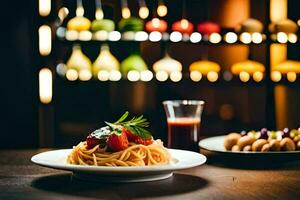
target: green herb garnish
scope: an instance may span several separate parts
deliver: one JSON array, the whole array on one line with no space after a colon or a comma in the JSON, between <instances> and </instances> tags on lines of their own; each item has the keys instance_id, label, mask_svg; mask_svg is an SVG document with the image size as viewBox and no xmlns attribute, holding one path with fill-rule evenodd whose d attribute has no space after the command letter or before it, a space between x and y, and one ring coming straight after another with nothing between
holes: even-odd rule
<instances>
[{"instance_id":1,"label":"green herb garnish","mask_svg":"<svg viewBox=\"0 0 300 200\"><path fill-rule=\"evenodd\" d=\"M125 121L127 118L129 114L129 113L127 110L117 121L113 123L108 122L104 122L110 127L111 127L116 134L120 135L122 130L119 127L121 126L132 132L132 133L137 135L145 139L150 139L152 134L147 130L145 128L149 127L149 122L142 115L138 117L134 117L131 119L127 121Z\"/></svg>"}]
</instances>

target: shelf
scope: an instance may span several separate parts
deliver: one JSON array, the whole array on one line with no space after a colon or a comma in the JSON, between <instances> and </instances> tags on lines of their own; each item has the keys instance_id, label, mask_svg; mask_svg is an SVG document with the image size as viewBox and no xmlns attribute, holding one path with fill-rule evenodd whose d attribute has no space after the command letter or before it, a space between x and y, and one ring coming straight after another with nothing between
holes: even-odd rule
<instances>
[{"instance_id":1,"label":"shelf","mask_svg":"<svg viewBox=\"0 0 300 200\"><path fill-rule=\"evenodd\" d=\"M79 32L75 31L69 31L63 27L59 27L56 32L56 36L62 41L74 43L101 42L142 42L146 41L153 42L169 42L173 43L184 42L195 44L222 45L234 45L238 44L247 45L257 45L264 44L269 41L270 43L285 44L296 44L298 41L298 36L295 34L286 34L282 32L275 34L271 34L269 39L266 34L256 33L251 34L246 32L242 33L237 33L230 31L224 31L220 34L218 33L214 33L210 35L202 35L198 32L195 32L190 35L184 34L177 32L166 33L154 32L148 33L143 31L133 32L130 31L122 33L115 31L110 32L102 31L93 32L89 31L83 31Z\"/></svg>"},{"instance_id":2,"label":"shelf","mask_svg":"<svg viewBox=\"0 0 300 200\"><path fill-rule=\"evenodd\" d=\"M266 83L266 79L265 74L262 79L255 81L251 75L243 81L239 76L234 75L230 72L226 71L222 73L215 73L215 75L209 77L201 74L197 76L192 77L190 73L185 72L181 73L182 72L176 72L172 75L164 74L158 75L158 72L154 75L152 71L147 70L148 75L142 75L143 73L135 72L140 75L136 76L129 77L127 73L127 77L122 76L120 72L116 73L112 76L108 72L103 75L96 77L92 77L92 75L86 76L80 76L74 69L72 74L68 74L70 75L59 73L57 72L59 79L65 80L67 82L74 82L72 83L80 82L84 83L88 82L109 83L126 82L130 83L141 82L149 83L147 82L154 82L162 84L167 83L179 84L182 82L190 82L196 84L225 84L248 85L261 85ZM293 81L289 81L286 76L287 75L282 75L279 81L271 81L272 84L291 84L300 83L299 78L294 79Z\"/></svg>"},{"instance_id":3,"label":"shelf","mask_svg":"<svg viewBox=\"0 0 300 200\"><path fill-rule=\"evenodd\" d=\"M174 43L183 42L206 44L243 44L255 44L255 45L264 43L267 35L258 33L254 37L254 39L250 37L247 41L243 42L239 39L240 35L230 31L223 34L214 33L209 36L205 35L201 35L199 32L195 32L190 35L184 34L177 32L166 33L154 32L148 33L143 31L133 32L127 32L121 33L117 31L109 32L104 31L100 31L93 33L89 31L83 31L79 32L75 31L68 31L63 27L59 27L56 32L57 37L62 41L75 42L89 42L93 41L100 42L117 42L121 41L130 42L141 42L145 41L156 42L170 42Z\"/></svg>"}]
</instances>

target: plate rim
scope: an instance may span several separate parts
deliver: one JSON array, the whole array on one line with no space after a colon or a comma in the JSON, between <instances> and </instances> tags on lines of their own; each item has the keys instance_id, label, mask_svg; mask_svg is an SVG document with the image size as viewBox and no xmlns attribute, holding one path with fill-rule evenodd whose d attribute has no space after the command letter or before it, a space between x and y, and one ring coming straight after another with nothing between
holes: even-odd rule
<instances>
[{"instance_id":1,"label":"plate rim","mask_svg":"<svg viewBox=\"0 0 300 200\"><path fill-rule=\"evenodd\" d=\"M64 170L75 172L93 172L97 173L106 172L119 172L123 173L136 172L163 172L172 171L190 168L198 166L203 165L207 160L206 156L200 153L191 151L176 149L167 149L172 152L171 153L171 154L175 152L183 152L196 155L199 156L199 160L197 160L197 162L189 164L183 164L179 165L173 164L162 165L144 166L128 166L120 167L98 166L93 166L75 165L66 163L62 164L53 164L41 161L38 160L40 156L45 155L43 154L58 152L64 152L66 155L69 150L69 152L73 149L58 149L56 150L52 150L43 152L36 154L31 157L31 162L32 162L37 165L49 168Z\"/></svg>"},{"instance_id":2,"label":"plate rim","mask_svg":"<svg viewBox=\"0 0 300 200\"><path fill-rule=\"evenodd\" d=\"M208 140L217 139L223 139L227 136L226 135L223 135L219 136L215 136L206 138L199 141L198 144L199 148L213 152L229 154L249 155L274 155L291 154L299 154L300 152L300 150L292 151L276 151L262 152L258 152L246 151L248 152L242 151L234 151L222 150L218 150L207 148L204 145L203 147L203 143L207 142Z\"/></svg>"}]
</instances>

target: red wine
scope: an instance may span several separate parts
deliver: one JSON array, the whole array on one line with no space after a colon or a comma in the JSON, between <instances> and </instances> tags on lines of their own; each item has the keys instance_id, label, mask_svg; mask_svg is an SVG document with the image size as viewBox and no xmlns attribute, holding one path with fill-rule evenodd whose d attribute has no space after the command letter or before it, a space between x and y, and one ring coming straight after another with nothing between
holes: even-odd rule
<instances>
[{"instance_id":1,"label":"red wine","mask_svg":"<svg viewBox=\"0 0 300 200\"><path fill-rule=\"evenodd\" d=\"M198 141L199 141L200 127L200 119L198 118L190 118L182 117L184 118L169 119L167 120L168 126L168 146L169 148L182 149L195 151L199 152Z\"/></svg>"}]
</instances>

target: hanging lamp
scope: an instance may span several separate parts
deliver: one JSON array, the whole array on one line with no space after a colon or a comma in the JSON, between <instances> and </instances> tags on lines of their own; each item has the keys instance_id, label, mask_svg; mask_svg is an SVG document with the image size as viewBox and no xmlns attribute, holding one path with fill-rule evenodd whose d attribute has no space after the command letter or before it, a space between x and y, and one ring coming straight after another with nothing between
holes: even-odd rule
<instances>
[{"instance_id":1,"label":"hanging lamp","mask_svg":"<svg viewBox=\"0 0 300 200\"><path fill-rule=\"evenodd\" d=\"M109 47L107 44L103 44L100 49L100 51L99 55L95 61L94 62L92 68L93 74L96 78L98 75L99 71L105 71L109 72L114 71L119 71L120 67L120 64L118 60L114 57L110 51Z\"/></svg>"},{"instance_id":2,"label":"hanging lamp","mask_svg":"<svg viewBox=\"0 0 300 200\"><path fill-rule=\"evenodd\" d=\"M157 31L163 33L167 31L168 26L166 21L158 18L153 18L152 20L147 22L145 26L147 32L152 32Z\"/></svg>"},{"instance_id":3,"label":"hanging lamp","mask_svg":"<svg viewBox=\"0 0 300 200\"><path fill-rule=\"evenodd\" d=\"M265 69L264 65L256 61L251 60L247 60L245 61L239 62L232 65L231 70L234 75L238 75L240 78L242 82L247 82L250 78L250 76L253 76L253 78L256 82L260 82L263 78L263 74L265 70Z\"/></svg>"},{"instance_id":4,"label":"hanging lamp","mask_svg":"<svg viewBox=\"0 0 300 200\"><path fill-rule=\"evenodd\" d=\"M187 20L186 15L186 2L185 0L183 1L182 12L182 19L173 23L172 26L172 30L176 32L180 32L182 34L186 34L191 35L194 30L194 26L191 22Z\"/></svg>"},{"instance_id":5,"label":"hanging lamp","mask_svg":"<svg viewBox=\"0 0 300 200\"><path fill-rule=\"evenodd\" d=\"M77 32L89 30L91 25L91 23L89 19L85 17L84 16L84 9L82 4L82 0L77 0L76 16L68 21L67 25L67 29L70 30L79 31Z\"/></svg>"},{"instance_id":6,"label":"hanging lamp","mask_svg":"<svg viewBox=\"0 0 300 200\"><path fill-rule=\"evenodd\" d=\"M91 26L91 30L94 31L105 31L110 32L115 30L115 25L113 20L108 19L104 19L104 15L102 7L101 0L95 0L96 9L95 14L95 19L92 23Z\"/></svg>"},{"instance_id":7,"label":"hanging lamp","mask_svg":"<svg viewBox=\"0 0 300 200\"><path fill-rule=\"evenodd\" d=\"M211 35L213 33L220 33L221 29L219 25L217 23L210 21L204 21L206 22L202 22L197 25L197 28L198 32L199 32L204 35Z\"/></svg>"},{"instance_id":8,"label":"hanging lamp","mask_svg":"<svg viewBox=\"0 0 300 200\"><path fill-rule=\"evenodd\" d=\"M66 64L67 65L67 69L66 76L68 80L75 80L79 77L80 80L85 81L90 79L92 75L91 70L91 62L87 56L83 54L83 53L80 46L78 45L74 45L73 48L71 55Z\"/></svg>"},{"instance_id":9,"label":"hanging lamp","mask_svg":"<svg viewBox=\"0 0 300 200\"><path fill-rule=\"evenodd\" d=\"M139 53L135 52L136 53L133 53L121 62L121 71L123 75L127 75L130 71L139 72L146 71L148 68L145 62Z\"/></svg>"},{"instance_id":10,"label":"hanging lamp","mask_svg":"<svg viewBox=\"0 0 300 200\"><path fill-rule=\"evenodd\" d=\"M170 57L168 53L166 53L164 57L161 59L157 61L153 64L153 68L154 72L159 73L157 72L163 71L169 74L167 75L169 75L173 72L181 72L182 70L182 64L178 61L171 57Z\"/></svg>"}]
</instances>

